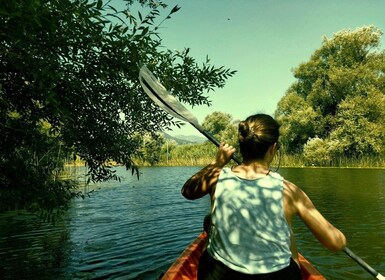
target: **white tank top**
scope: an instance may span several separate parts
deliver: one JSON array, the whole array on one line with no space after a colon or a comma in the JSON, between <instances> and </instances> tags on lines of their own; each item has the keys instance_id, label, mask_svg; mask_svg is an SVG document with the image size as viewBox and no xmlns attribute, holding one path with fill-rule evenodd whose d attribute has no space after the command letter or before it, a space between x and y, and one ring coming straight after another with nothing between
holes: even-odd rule
<instances>
[{"instance_id":1,"label":"white tank top","mask_svg":"<svg viewBox=\"0 0 385 280\"><path fill-rule=\"evenodd\" d=\"M221 172L216 186L209 235L208 253L214 258L236 271L248 274L259 274L268 273L280 270L290 265L290 230L285 217L283 207L283 178L278 174L272 172L264 177L253 180L248 180L237 177L229 168L224 168Z\"/></svg>"}]
</instances>

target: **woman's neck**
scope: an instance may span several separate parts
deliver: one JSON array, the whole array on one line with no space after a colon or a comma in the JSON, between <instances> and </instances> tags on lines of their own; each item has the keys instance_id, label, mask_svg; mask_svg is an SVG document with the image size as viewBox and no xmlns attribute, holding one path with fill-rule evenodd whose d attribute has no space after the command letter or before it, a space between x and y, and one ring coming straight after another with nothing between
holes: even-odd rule
<instances>
[{"instance_id":1,"label":"woman's neck","mask_svg":"<svg viewBox=\"0 0 385 280\"><path fill-rule=\"evenodd\" d=\"M240 165L233 167L232 170L237 176L248 179L256 179L256 178L268 175L270 173L269 164L268 162L262 161L253 161L247 162L243 161Z\"/></svg>"},{"instance_id":2,"label":"woman's neck","mask_svg":"<svg viewBox=\"0 0 385 280\"><path fill-rule=\"evenodd\" d=\"M243 161L241 165L242 166L246 167L244 168L252 169L256 171L261 170L269 170L270 164L270 162L263 160L252 160L250 161Z\"/></svg>"}]
</instances>

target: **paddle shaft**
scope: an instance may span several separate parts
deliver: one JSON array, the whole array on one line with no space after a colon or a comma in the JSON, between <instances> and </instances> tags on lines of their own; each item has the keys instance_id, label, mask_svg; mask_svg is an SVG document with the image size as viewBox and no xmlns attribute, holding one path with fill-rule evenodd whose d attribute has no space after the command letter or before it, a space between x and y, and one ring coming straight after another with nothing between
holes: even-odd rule
<instances>
[{"instance_id":1,"label":"paddle shaft","mask_svg":"<svg viewBox=\"0 0 385 280\"><path fill-rule=\"evenodd\" d=\"M368 272L373 276L378 279L385 280L385 277L383 276L375 270L359 257L350 250L349 248L345 247L343 250L344 252L361 266Z\"/></svg>"}]
</instances>

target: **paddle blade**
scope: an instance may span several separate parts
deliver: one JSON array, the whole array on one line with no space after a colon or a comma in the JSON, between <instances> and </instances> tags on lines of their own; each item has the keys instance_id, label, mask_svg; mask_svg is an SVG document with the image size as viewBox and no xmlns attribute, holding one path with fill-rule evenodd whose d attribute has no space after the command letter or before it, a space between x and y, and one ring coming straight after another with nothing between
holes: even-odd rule
<instances>
[{"instance_id":1,"label":"paddle blade","mask_svg":"<svg viewBox=\"0 0 385 280\"><path fill-rule=\"evenodd\" d=\"M166 89L147 68L148 67L143 66L140 70L139 75L139 79L142 87L148 96L159 106L167 112L173 116L179 119L190 123L200 132L205 136L218 147L220 146L220 142L212 135L201 126L195 116L191 113L173 96L169 93ZM232 157L237 163L242 163L234 154Z\"/></svg>"},{"instance_id":2,"label":"paddle blade","mask_svg":"<svg viewBox=\"0 0 385 280\"><path fill-rule=\"evenodd\" d=\"M139 79L142 87L148 96L159 106L167 112L173 116L179 119L190 123L194 125L199 125L198 120L172 95L165 88L148 69L146 66L142 66L139 73Z\"/></svg>"}]
</instances>

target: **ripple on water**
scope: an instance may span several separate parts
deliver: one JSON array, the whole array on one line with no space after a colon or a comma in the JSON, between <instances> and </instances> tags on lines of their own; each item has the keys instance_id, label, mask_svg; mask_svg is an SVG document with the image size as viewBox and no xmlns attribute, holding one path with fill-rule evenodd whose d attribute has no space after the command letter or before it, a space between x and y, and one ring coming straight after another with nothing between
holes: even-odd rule
<instances>
[{"instance_id":1,"label":"ripple on water","mask_svg":"<svg viewBox=\"0 0 385 280\"><path fill-rule=\"evenodd\" d=\"M180 193L181 184L199 168L180 167L182 168L143 168L140 182L126 174L123 168L118 170L118 174L123 176L122 182L111 182L87 187L95 190L88 199L75 199L63 222L56 225L46 224L30 216L11 214L0 216L0 262L4 265L0 275L0 279L10 280L19 279L38 280L65 279L154 279L164 272L189 243L201 232L203 219L211 204L208 199L193 201L185 200ZM315 204L327 218L344 231L349 241L349 248L379 271L385 267L384 245L385 219L385 190L382 183L385 179L385 171L367 173L362 171L330 169L281 169L285 177L303 187ZM323 248L308 231L300 220L295 220L295 229L300 252L306 257L329 279L349 280L370 279L370 275L343 253L333 253ZM7 273L5 278L4 269Z\"/></svg>"}]
</instances>

